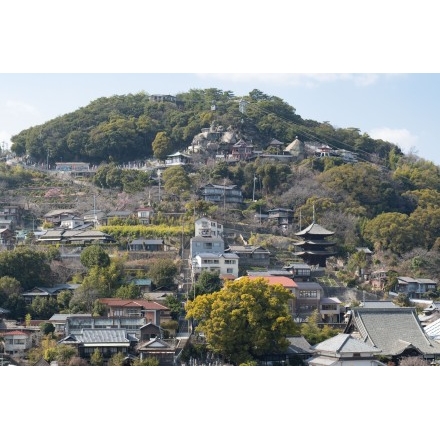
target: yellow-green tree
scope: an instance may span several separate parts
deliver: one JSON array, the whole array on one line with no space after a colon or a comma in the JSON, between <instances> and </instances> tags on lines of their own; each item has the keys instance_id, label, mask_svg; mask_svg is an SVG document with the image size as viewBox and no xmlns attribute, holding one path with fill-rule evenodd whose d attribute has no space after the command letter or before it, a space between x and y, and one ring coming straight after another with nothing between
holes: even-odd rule
<instances>
[{"instance_id":1,"label":"yellow-green tree","mask_svg":"<svg viewBox=\"0 0 440 440\"><path fill-rule=\"evenodd\" d=\"M156 158L160 160L166 160L167 155L171 153L171 142L169 138L165 132L162 131L157 133L155 138L152 143L152 147L153 153Z\"/></svg>"},{"instance_id":2,"label":"yellow-green tree","mask_svg":"<svg viewBox=\"0 0 440 440\"><path fill-rule=\"evenodd\" d=\"M301 324L301 334L311 345L315 345L321 342L337 335L339 332L338 330L334 329L327 325L320 326L320 316L318 310L314 310L305 323Z\"/></svg>"},{"instance_id":3,"label":"yellow-green tree","mask_svg":"<svg viewBox=\"0 0 440 440\"><path fill-rule=\"evenodd\" d=\"M101 352L97 347L92 354L90 360L90 364L93 366L102 366L103 364L103 357Z\"/></svg>"},{"instance_id":4,"label":"yellow-green tree","mask_svg":"<svg viewBox=\"0 0 440 440\"><path fill-rule=\"evenodd\" d=\"M209 350L221 355L232 364L238 365L255 360L267 354L283 353L287 348L289 344L287 337L296 333L297 329L288 309L288 302L294 299L293 294L280 284L270 286L264 278L251 279L245 277L234 281L227 282L223 288L217 292L199 296L186 304L187 318L197 320L197 329L205 334Z\"/></svg>"}]
</instances>

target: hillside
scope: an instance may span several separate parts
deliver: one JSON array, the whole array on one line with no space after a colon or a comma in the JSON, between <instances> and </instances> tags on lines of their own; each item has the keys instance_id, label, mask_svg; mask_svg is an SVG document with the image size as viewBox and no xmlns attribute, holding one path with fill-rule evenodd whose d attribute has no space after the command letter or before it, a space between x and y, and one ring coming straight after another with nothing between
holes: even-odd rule
<instances>
[{"instance_id":1,"label":"hillside","mask_svg":"<svg viewBox=\"0 0 440 440\"><path fill-rule=\"evenodd\" d=\"M342 149L355 152L362 160L375 161L387 167L391 150L398 155L403 155L397 145L374 139L354 128L335 128L331 124L302 119L295 109L278 97L267 95L258 90L252 90L247 96L237 97L231 92L213 88L202 90L196 89L177 95L174 102L157 102L148 93L141 93L100 98L73 112L48 121L44 124L26 129L12 137L12 151L19 157L27 156L32 162L82 161L97 165L111 161L119 164L135 161L143 161L154 156L153 145L159 134L164 133L167 139L166 154L187 149L198 134L205 128L213 124L234 130L240 139L251 140L256 147L266 150L272 140L276 139L286 145L298 138L304 142L316 142L326 144L335 149Z\"/></svg>"},{"instance_id":2,"label":"hillside","mask_svg":"<svg viewBox=\"0 0 440 440\"><path fill-rule=\"evenodd\" d=\"M374 140L354 128L339 129L310 120L303 120L292 107L279 98L254 90L242 98L216 89L191 90L179 95L171 102L156 102L148 93L101 98L78 110L17 134L13 139L12 151L27 163L53 163L57 161L84 161L97 166L93 179L67 183L52 173L3 165L0 171L0 182L4 190L2 203L18 202L30 209L29 219L57 206L64 208L73 204L86 210L92 208L95 201L100 209L133 209L151 204L157 213L157 221L169 221L169 212L186 212L185 222L190 222L193 215L208 215L245 233L255 241L266 234L294 239L297 231L314 220L333 231L339 257L348 260L355 254L357 247L369 247L376 252L375 266L401 267L407 275L432 277L439 276L440 214L440 170L433 163L411 155L405 155L393 144ZM233 184L243 192L243 204L225 207L202 201L198 189L207 183ZM215 157L219 149L238 140L251 143L263 153L253 160L223 161ZM191 164L163 172L159 182L155 167L169 154L180 151L194 150L196 145L204 147L192 156ZM277 207L289 208L295 212L293 225L286 232L272 223L259 221L257 216ZM305 155L288 162L280 161L278 145L288 146L297 138L306 146ZM318 146L329 146L335 151L348 151L355 154L356 161L347 161L340 155L318 157L314 152ZM150 167L125 167L128 162L146 164Z\"/></svg>"}]
</instances>

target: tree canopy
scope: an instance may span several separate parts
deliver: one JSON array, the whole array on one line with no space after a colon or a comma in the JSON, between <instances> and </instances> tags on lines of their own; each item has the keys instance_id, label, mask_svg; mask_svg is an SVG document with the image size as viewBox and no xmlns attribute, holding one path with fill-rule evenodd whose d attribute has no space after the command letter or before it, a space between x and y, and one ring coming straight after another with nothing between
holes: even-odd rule
<instances>
[{"instance_id":1,"label":"tree canopy","mask_svg":"<svg viewBox=\"0 0 440 440\"><path fill-rule=\"evenodd\" d=\"M187 319L193 319L197 321L197 330L204 333L209 347L214 352L220 354L235 365L258 359L267 354L282 353L286 350L289 344L287 337L297 333L296 326L289 312L288 303L294 300L293 294L281 285L269 285L267 281L262 278L252 279L243 278L227 283L220 291L196 297L193 301L187 302Z\"/></svg>"}]
</instances>

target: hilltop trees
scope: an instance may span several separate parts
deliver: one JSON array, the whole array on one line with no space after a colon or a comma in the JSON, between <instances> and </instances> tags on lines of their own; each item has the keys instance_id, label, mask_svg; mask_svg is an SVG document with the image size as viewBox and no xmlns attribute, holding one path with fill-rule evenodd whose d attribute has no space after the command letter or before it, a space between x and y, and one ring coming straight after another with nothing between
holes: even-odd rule
<instances>
[{"instance_id":1,"label":"hilltop trees","mask_svg":"<svg viewBox=\"0 0 440 440\"><path fill-rule=\"evenodd\" d=\"M197 329L205 334L209 349L223 356L233 364L239 364L255 360L267 354L282 353L286 350L289 344L287 337L296 333L297 329L288 309L288 302L294 300L293 295L286 289L280 285L269 285L262 277L254 280L243 278L233 282L229 282L218 292L198 296L187 304L187 319L193 319L197 321Z\"/></svg>"}]
</instances>

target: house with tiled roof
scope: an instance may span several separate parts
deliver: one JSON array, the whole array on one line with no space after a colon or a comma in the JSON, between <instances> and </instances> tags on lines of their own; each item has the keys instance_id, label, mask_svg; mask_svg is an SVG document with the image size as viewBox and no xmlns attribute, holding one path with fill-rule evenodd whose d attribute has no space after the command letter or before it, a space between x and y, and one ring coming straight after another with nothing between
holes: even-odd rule
<instances>
[{"instance_id":1,"label":"house with tiled roof","mask_svg":"<svg viewBox=\"0 0 440 440\"><path fill-rule=\"evenodd\" d=\"M224 251L233 253L239 256L240 260L240 266L263 267L269 267L270 263L270 258L271 254L270 251L261 246L253 245L231 245Z\"/></svg>"},{"instance_id":2,"label":"house with tiled roof","mask_svg":"<svg viewBox=\"0 0 440 440\"><path fill-rule=\"evenodd\" d=\"M344 331L345 334L351 334L373 347L380 348L382 356L388 357L397 365L401 358L409 356L421 356L427 360L435 360L440 359L440 343L430 338L422 326L415 307L377 308L356 307L352 309L349 320Z\"/></svg>"},{"instance_id":3,"label":"house with tiled roof","mask_svg":"<svg viewBox=\"0 0 440 440\"><path fill-rule=\"evenodd\" d=\"M308 366L385 366L385 364L379 361L376 357L381 353L381 349L370 345L367 343L348 334L341 333L335 336L313 346L312 347L314 354L307 360Z\"/></svg>"},{"instance_id":4,"label":"house with tiled roof","mask_svg":"<svg viewBox=\"0 0 440 440\"><path fill-rule=\"evenodd\" d=\"M74 333L70 333L64 338L59 341L58 344L68 345L76 348L79 356L85 359L90 359L96 349L100 351L104 359L107 360L118 353L122 353L127 356L130 352L130 348L135 346L139 341L133 334L122 328L83 328L79 331Z\"/></svg>"},{"instance_id":5,"label":"house with tiled roof","mask_svg":"<svg viewBox=\"0 0 440 440\"><path fill-rule=\"evenodd\" d=\"M50 244L59 244L63 243L68 244L73 244L84 245L102 243L116 243L116 240L110 235L98 230L84 230L80 229L76 230L62 229L50 229L36 239L39 244L45 243Z\"/></svg>"},{"instance_id":6,"label":"house with tiled roof","mask_svg":"<svg viewBox=\"0 0 440 440\"><path fill-rule=\"evenodd\" d=\"M162 317L169 312L169 308L157 302L142 299L130 300L114 298L99 298L98 301L105 306L105 315L108 317L132 317L145 318L148 322L152 322L159 325Z\"/></svg>"},{"instance_id":7,"label":"house with tiled roof","mask_svg":"<svg viewBox=\"0 0 440 440\"><path fill-rule=\"evenodd\" d=\"M140 343L137 347L137 352L139 353L139 357L141 361L146 359L153 358L158 360L160 366L173 366L174 364L176 349L176 347L168 342L163 340L159 338L156 338L151 340Z\"/></svg>"},{"instance_id":8,"label":"house with tiled roof","mask_svg":"<svg viewBox=\"0 0 440 440\"><path fill-rule=\"evenodd\" d=\"M67 290L73 292L80 286L80 284L68 283L58 284L51 287L37 286L30 290L26 291L21 294L25 300L27 304L31 304L36 297L51 298L51 297L56 298L60 292Z\"/></svg>"},{"instance_id":9,"label":"house with tiled roof","mask_svg":"<svg viewBox=\"0 0 440 440\"><path fill-rule=\"evenodd\" d=\"M29 350L32 346L32 333L25 331L16 329L18 330L12 330L0 331L0 335L4 341L4 352L11 355L23 355L25 351Z\"/></svg>"},{"instance_id":10,"label":"house with tiled roof","mask_svg":"<svg viewBox=\"0 0 440 440\"><path fill-rule=\"evenodd\" d=\"M410 298L414 298L419 299L426 293L430 291L434 292L437 288L437 282L431 279L407 277L403 276L399 276L397 279L397 284L395 290L396 294L402 293L406 294Z\"/></svg>"}]
</instances>

